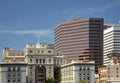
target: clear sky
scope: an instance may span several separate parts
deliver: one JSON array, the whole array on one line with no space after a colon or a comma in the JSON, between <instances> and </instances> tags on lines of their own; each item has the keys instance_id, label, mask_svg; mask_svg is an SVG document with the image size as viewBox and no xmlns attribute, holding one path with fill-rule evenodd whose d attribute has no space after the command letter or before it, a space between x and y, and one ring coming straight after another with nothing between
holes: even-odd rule
<instances>
[{"instance_id":1,"label":"clear sky","mask_svg":"<svg viewBox=\"0 0 120 83\"><path fill-rule=\"evenodd\" d=\"M104 18L105 23L113 23L118 24L118 23L120 19L120 0L0 0L0 57L2 57L2 49L5 47L10 47L16 50L21 50L24 48L27 43L37 43L37 33L40 32L40 42L54 43L54 29L57 24L63 21L65 21L69 19L81 18L96 17Z\"/></svg>"}]
</instances>

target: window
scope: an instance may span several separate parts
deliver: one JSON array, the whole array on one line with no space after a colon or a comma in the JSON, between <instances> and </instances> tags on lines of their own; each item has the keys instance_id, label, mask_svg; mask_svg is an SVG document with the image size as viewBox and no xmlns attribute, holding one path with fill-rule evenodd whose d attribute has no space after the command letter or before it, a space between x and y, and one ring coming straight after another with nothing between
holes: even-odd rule
<instances>
[{"instance_id":1,"label":"window","mask_svg":"<svg viewBox=\"0 0 120 83\"><path fill-rule=\"evenodd\" d=\"M81 71L81 66L80 69Z\"/></svg>"},{"instance_id":2,"label":"window","mask_svg":"<svg viewBox=\"0 0 120 83\"><path fill-rule=\"evenodd\" d=\"M10 78L8 81L9 82L11 82Z\"/></svg>"},{"instance_id":3,"label":"window","mask_svg":"<svg viewBox=\"0 0 120 83\"><path fill-rule=\"evenodd\" d=\"M51 59L49 59L49 63L51 63Z\"/></svg>"},{"instance_id":4,"label":"window","mask_svg":"<svg viewBox=\"0 0 120 83\"><path fill-rule=\"evenodd\" d=\"M40 53L39 49L38 52L39 53Z\"/></svg>"},{"instance_id":5,"label":"window","mask_svg":"<svg viewBox=\"0 0 120 83\"><path fill-rule=\"evenodd\" d=\"M15 79L12 81L15 82Z\"/></svg>"},{"instance_id":6,"label":"window","mask_svg":"<svg viewBox=\"0 0 120 83\"><path fill-rule=\"evenodd\" d=\"M16 70L14 66L13 69L14 72Z\"/></svg>"},{"instance_id":7,"label":"window","mask_svg":"<svg viewBox=\"0 0 120 83\"><path fill-rule=\"evenodd\" d=\"M13 78L14 77L17 75L13 74Z\"/></svg>"},{"instance_id":8,"label":"window","mask_svg":"<svg viewBox=\"0 0 120 83\"><path fill-rule=\"evenodd\" d=\"M43 49L41 52L42 53L44 53Z\"/></svg>"},{"instance_id":9,"label":"window","mask_svg":"<svg viewBox=\"0 0 120 83\"><path fill-rule=\"evenodd\" d=\"M32 59L30 59L30 63L32 63Z\"/></svg>"},{"instance_id":10,"label":"window","mask_svg":"<svg viewBox=\"0 0 120 83\"><path fill-rule=\"evenodd\" d=\"M118 79L118 74L117 77Z\"/></svg>"},{"instance_id":11,"label":"window","mask_svg":"<svg viewBox=\"0 0 120 83\"><path fill-rule=\"evenodd\" d=\"M20 67L19 68L18 66L17 71L20 71Z\"/></svg>"},{"instance_id":12,"label":"window","mask_svg":"<svg viewBox=\"0 0 120 83\"><path fill-rule=\"evenodd\" d=\"M20 79L18 79L17 82L20 82Z\"/></svg>"},{"instance_id":13,"label":"window","mask_svg":"<svg viewBox=\"0 0 120 83\"><path fill-rule=\"evenodd\" d=\"M11 69L12 68L8 67L8 71L11 71Z\"/></svg>"},{"instance_id":14,"label":"window","mask_svg":"<svg viewBox=\"0 0 120 83\"><path fill-rule=\"evenodd\" d=\"M20 77L20 74L17 74L18 77Z\"/></svg>"},{"instance_id":15,"label":"window","mask_svg":"<svg viewBox=\"0 0 120 83\"><path fill-rule=\"evenodd\" d=\"M32 53L34 51L30 50L29 53Z\"/></svg>"},{"instance_id":16,"label":"window","mask_svg":"<svg viewBox=\"0 0 120 83\"><path fill-rule=\"evenodd\" d=\"M117 70L119 69L117 68L116 68Z\"/></svg>"},{"instance_id":17,"label":"window","mask_svg":"<svg viewBox=\"0 0 120 83\"><path fill-rule=\"evenodd\" d=\"M41 59L39 59L39 63L41 63Z\"/></svg>"},{"instance_id":18,"label":"window","mask_svg":"<svg viewBox=\"0 0 120 83\"><path fill-rule=\"evenodd\" d=\"M41 46L44 47L44 45Z\"/></svg>"},{"instance_id":19,"label":"window","mask_svg":"<svg viewBox=\"0 0 120 83\"><path fill-rule=\"evenodd\" d=\"M43 63L45 63L45 59L43 59Z\"/></svg>"},{"instance_id":20,"label":"window","mask_svg":"<svg viewBox=\"0 0 120 83\"><path fill-rule=\"evenodd\" d=\"M36 63L38 63L38 59L36 59Z\"/></svg>"},{"instance_id":21,"label":"window","mask_svg":"<svg viewBox=\"0 0 120 83\"><path fill-rule=\"evenodd\" d=\"M89 80L89 77L86 78Z\"/></svg>"},{"instance_id":22,"label":"window","mask_svg":"<svg viewBox=\"0 0 120 83\"><path fill-rule=\"evenodd\" d=\"M8 74L8 77L11 77L11 74Z\"/></svg>"},{"instance_id":23,"label":"window","mask_svg":"<svg viewBox=\"0 0 120 83\"><path fill-rule=\"evenodd\" d=\"M51 50L48 50L48 53L51 53Z\"/></svg>"},{"instance_id":24,"label":"window","mask_svg":"<svg viewBox=\"0 0 120 83\"><path fill-rule=\"evenodd\" d=\"M32 66L29 68L32 69Z\"/></svg>"},{"instance_id":25,"label":"window","mask_svg":"<svg viewBox=\"0 0 120 83\"><path fill-rule=\"evenodd\" d=\"M89 67L86 69L89 70Z\"/></svg>"}]
</instances>

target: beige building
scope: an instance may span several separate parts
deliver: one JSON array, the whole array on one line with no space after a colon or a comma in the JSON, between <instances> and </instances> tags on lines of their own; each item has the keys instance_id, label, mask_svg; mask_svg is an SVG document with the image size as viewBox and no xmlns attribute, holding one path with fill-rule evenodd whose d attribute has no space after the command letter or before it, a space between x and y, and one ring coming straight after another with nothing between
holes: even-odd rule
<instances>
[{"instance_id":1,"label":"beige building","mask_svg":"<svg viewBox=\"0 0 120 83\"><path fill-rule=\"evenodd\" d=\"M40 44L38 43L35 48L34 44L27 44L25 50L24 48L26 58L25 59L28 64L27 69L28 83L45 83L45 80L48 78L53 78L54 80L54 68L55 64L57 66L67 63L64 61L64 57L61 56L63 55L58 54L56 57L53 49L54 48L47 46L49 45L44 43Z\"/></svg>"},{"instance_id":2,"label":"beige building","mask_svg":"<svg viewBox=\"0 0 120 83\"><path fill-rule=\"evenodd\" d=\"M1 71L0 75L1 75L0 79L2 79L1 82L2 83L5 78L6 82L3 82L6 83L27 83L46 83L46 79L49 78L50 78L54 79L55 83L75 83L81 80L85 80L89 83L94 83L95 67L95 63L90 61L75 61L71 63L68 63L66 58L60 53L55 53L54 50L54 46L49 44L43 43L38 43L35 47L35 44L31 43L29 43L29 45L28 43L24 49L20 51L11 49L12 48L4 48L3 53L3 62L2 62L0 67ZM20 73L20 76L16 77L16 75L19 75ZM10 70L11 73L9 73L9 68ZM14 75L15 72L15 78L13 77ZM3 77L6 76L6 78ZM14 69L16 70L13 70Z\"/></svg>"},{"instance_id":3,"label":"beige building","mask_svg":"<svg viewBox=\"0 0 120 83\"><path fill-rule=\"evenodd\" d=\"M84 80L88 83L94 83L95 79L95 64L94 66L95 63L91 61L92 62L88 61L87 62L85 61L72 61L72 63L66 64L61 66L61 83L76 83L80 81L80 80Z\"/></svg>"},{"instance_id":4,"label":"beige building","mask_svg":"<svg viewBox=\"0 0 120 83\"><path fill-rule=\"evenodd\" d=\"M27 63L27 65L25 69L26 69L26 72L23 73L27 76L23 79L25 79L28 81L26 82L19 82L22 83L45 83L47 78L52 78L54 79L56 83L59 83L60 81L60 77L61 76L57 77L60 73L59 70L60 70L60 66L64 64L66 64L66 60L63 56L62 54L58 53L54 53L54 46L50 44L42 43L38 43L35 47L35 44L31 43L29 43L29 45L28 43L24 49L20 51L11 49L12 48L4 48L3 51L3 62L2 65L4 65L5 65L5 64L3 64L5 62L6 64L7 65L12 64L18 64ZM1 68L3 68L5 67L1 66ZM6 78L6 80L10 80L8 79ZM22 67L22 66L23 65L19 66ZM2 71L1 75L3 73ZM58 75L54 75L57 74L58 74ZM1 79L3 79L2 77ZM9 83L8 81L7 83Z\"/></svg>"},{"instance_id":5,"label":"beige building","mask_svg":"<svg viewBox=\"0 0 120 83\"><path fill-rule=\"evenodd\" d=\"M112 83L120 83L120 65L107 65L109 66L104 66L99 68L99 78L100 82L105 83L107 82L105 81Z\"/></svg>"}]
</instances>

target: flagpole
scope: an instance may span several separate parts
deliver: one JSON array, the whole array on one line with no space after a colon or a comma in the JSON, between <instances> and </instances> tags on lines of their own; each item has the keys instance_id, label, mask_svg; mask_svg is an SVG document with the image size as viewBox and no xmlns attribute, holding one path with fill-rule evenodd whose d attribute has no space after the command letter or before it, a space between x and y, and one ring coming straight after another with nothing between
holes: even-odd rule
<instances>
[{"instance_id":1,"label":"flagpole","mask_svg":"<svg viewBox=\"0 0 120 83\"><path fill-rule=\"evenodd\" d=\"M38 44L39 42L39 35L38 37Z\"/></svg>"},{"instance_id":2,"label":"flagpole","mask_svg":"<svg viewBox=\"0 0 120 83\"><path fill-rule=\"evenodd\" d=\"M38 43L40 43L40 33L39 31L37 35L38 37Z\"/></svg>"}]
</instances>

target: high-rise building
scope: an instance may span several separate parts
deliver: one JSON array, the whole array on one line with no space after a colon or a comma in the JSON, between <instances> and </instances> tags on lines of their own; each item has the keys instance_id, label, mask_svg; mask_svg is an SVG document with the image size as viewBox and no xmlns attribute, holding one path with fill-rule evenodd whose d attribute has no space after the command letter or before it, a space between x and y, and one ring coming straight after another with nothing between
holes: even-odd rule
<instances>
[{"instance_id":1,"label":"high-rise building","mask_svg":"<svg viewBox=\"0 0 120 83\"><path fill-rule=\"evenodd\" d=\"M97 68L103 64L103 18L85 18L83 19L76 19L65 21L67 22L62 22L56 26L55 31L55 51L57 52L59 52L64 53L62 54L70 60L73 59L77 60L86 59L95 61L96 72L97 74Z\"/></svg>"},{"instance_id":2,"label":"high-rise building","mask_svg":"<svg viewBox=\"0 0 120 83\"><path fill-rule=\"evenodd\" d=\"M110 59L109 55L113 54L112 55L112 56L115 55L113 56L117 55L115 54L120 55L120 24L112 24L108 25L105 25L104 34L104 45L103 60L103 64L105 65L109 65L110 63Z\"/></svg>"}]
</instances>

